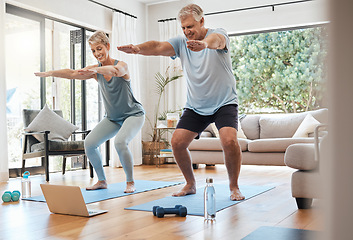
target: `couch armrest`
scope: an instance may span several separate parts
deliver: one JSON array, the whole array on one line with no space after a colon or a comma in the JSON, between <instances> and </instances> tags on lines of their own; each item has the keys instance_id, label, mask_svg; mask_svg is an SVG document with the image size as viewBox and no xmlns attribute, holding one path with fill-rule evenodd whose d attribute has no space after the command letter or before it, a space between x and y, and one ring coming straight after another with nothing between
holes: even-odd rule
<instances>
[{"instance_id":1,"label":"couch armrest","mask_svg":"<svg viewBox=\"0 0 353 240\"><path fill-rule=\"evenodd\" d=\"M313 143L296 143L298 144L293 144L289 146L286 150L285 154L284 159L285 164L289 167L300 170L309 171L316 170L318 166L318 161L315 160L315 144Z\"/></svg>"},{"instance_id":2,"label":"couch armrest","mask_svg":"<svg viewBox=\"0 0 353 240\"><path fill-rule=\"evenodd\" d=\"M322 135L321 141L327 135L328 125L326 124L320 124L316 126L314 130L315 149L315 160L318 161L320 160L320 139L319 137L320 131L325 131L325 135L323 137Z\"/></svg>"}]
</instances>

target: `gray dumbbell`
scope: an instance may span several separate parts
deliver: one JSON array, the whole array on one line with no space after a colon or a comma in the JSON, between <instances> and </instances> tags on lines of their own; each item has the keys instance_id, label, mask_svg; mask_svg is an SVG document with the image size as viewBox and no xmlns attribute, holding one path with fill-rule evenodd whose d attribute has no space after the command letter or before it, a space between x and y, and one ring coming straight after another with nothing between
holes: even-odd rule
<instances>
[{"instance_id":1,"label":"gray dumbbell","mask_svg":"<svg viewBox=\"0 0 353 240\"><path fill-rule=\"evenodd\" d=\"M175 205L175 207L173 208L162 208L164 207L154 206L153 209L153 214L159 218L163 218L165 214L174 214L178 215L182 217L185 217L187 214L187 208L181 205Z\"/></svg>"}]
</instances>

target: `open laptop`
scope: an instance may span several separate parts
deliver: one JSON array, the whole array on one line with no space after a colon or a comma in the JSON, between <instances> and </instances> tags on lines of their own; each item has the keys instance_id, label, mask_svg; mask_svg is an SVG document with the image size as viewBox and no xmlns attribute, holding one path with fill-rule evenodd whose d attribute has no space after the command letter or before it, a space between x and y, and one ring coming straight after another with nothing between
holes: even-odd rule
<instances>
[{"instance_id":1,"label":"open laptop","mask_svg":"<svg viewBox=\"0 0 353 240\"><path fill-rule=\"evenodd\" d=\"M51 185L53 184L40 184L41 188L49 209L52 213L73 215L80 216L89 217L108 212L105 210L89 210L86 205L80 188L77 186Z\"/></svg>"}]
</instances>

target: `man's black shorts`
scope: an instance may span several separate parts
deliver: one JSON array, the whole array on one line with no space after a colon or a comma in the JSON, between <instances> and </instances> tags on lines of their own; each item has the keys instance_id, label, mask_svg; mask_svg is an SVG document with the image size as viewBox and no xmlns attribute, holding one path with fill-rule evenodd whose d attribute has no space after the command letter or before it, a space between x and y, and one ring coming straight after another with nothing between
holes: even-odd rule
<instances>
[{"instance_id":1,"label":"man's black shorts","mask_svg":"<svg viewBox=\"0 0 353 240\"><path fill-rule=\"evenodd\" d=\"M194 132L198 133L197 139L198 139L203 130L211 123L215 122L217 129L221 129L223 127L232 127L238 130L238 105L234 104L229 104L231 105L226 105L220 108L212 115L208 115L204 116L199 114L188 108L184 109L183 113L178 123L176 128L185 129Z\"/></svg>"}]
</instances>

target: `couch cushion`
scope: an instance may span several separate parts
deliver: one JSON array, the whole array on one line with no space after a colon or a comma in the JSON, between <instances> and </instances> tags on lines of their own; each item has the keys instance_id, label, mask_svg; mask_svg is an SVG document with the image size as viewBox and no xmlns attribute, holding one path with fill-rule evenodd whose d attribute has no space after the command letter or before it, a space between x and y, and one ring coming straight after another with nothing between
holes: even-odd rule
<instances>
[{"instance_id":1,"label":"couch cushion","mask_svg":"<svg viewBox=\"0 0 353 240\"><path fill-rule=\"evenodd\" d=\"M286 165L293 168L301 170L313 170L317 168L318 164L318 163L315 159L315 147L314 143L310 144L310 143L299 143L291 145L286 149L284 160Z\"/></svg>"},{"instance_id":2,"label":"couch cushion","mask_svg":"<svg viewBox=\"0 0 353 240\"><path fill-rule=\"evenodd\" d=\"M260 137L261 139L272 138L291 138L294 134L300 124L303 120L305 116L300 114L287 114L277 115L277 114L273 116L266 115L262 116L259 120L260 130Z\"/></svg>"},{"instance_id":3,"label":"couch cushion","mask_svg":"<svg viewBox=\"0 0 353 240\"><path fill-rule=\"evenodd\" d=\"M244 119L239 122L241 122L241 126L244 133L248 139L259 139L260 137L260 128L259 123L260 115L247 115Z\"/></svg>"},{"instance_id":4,"label":"couch cushion","mask_svg":"<svg viewBox=\"0 0 353 240\"><path fill-rule=\"evenodd\" d=\"M248 151L253 152L285 152L288 146L292 144L299 143L312 143L314 142L314 138L269 138L267 139L259 139L251 141L248 144Z\"/></svg>"},{"instance_id":5,"label":"couch cushion","mask_svg":"<svg viewBox=\"0 0 353 240\"><path fill-rule=\"evenodd\" d=\"M219 138L209 137L205 137L197 140L196 139L191 142L188 149L190 150L194 150L213 151L222 151L222 148L221 143ZM244 139L238 139L239 144L242 151L246 151L247 149L248 142L250 142L250 140Z\"/></svg>"},{"instance_id":6,"label":"couch cushion","mask_svg":"<svg viewBox=\"0 0 353 240\"><path fill-rule=\"evenodd\" d=\"M294 134L308 113L310 114L317 120L321 123L327 123L328 113L328 109L321 109L317 110L300 113L278 114L262 114L259 120L260 130L260 139L269 138L291 138Z\"/></svg>"},{"instance_id":7,"label":"couch cushion","mask_svg":"<svg viewBox=\"0 0 353 240\"><path fill-rule=\"evenodd\" d=\"M77 141L51 141L50 139L49 144L49 150L52 151L69 151L84 150L84 142L83 140ZM43 151L44 149L44 143L38 143L31 146L31 152Z\"/></svg>"}]
</instances>

